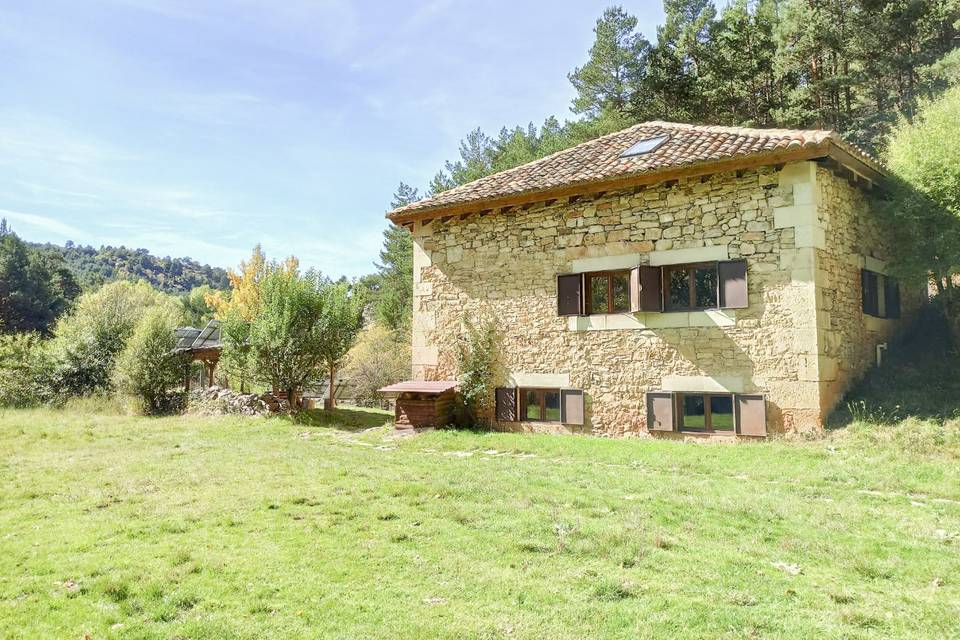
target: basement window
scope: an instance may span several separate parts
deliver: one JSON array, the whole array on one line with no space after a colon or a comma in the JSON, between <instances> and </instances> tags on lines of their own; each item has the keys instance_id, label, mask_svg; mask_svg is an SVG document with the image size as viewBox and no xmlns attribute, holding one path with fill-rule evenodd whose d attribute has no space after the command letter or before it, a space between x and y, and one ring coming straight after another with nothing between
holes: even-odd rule
<instances>
[{"instance_id":1,"label":"basement window","mask_svg":"<svg viewBox=\"0 0 960 640\"><path fill-rule=\"evenodd\" d=\"M669 134L648 138L640 141L631 146L620 154L620 158L627 158L642 155L653 152L665 143L670 138Z\"/></svg>"},{"instance_id":2,"label":"basement window","mask_svg":"<svg viewBox=\"0 0 960 640\"><path fill-rule=\"evenodd\" d=\"M522 406L521 410L524 421L561 422L561 394L559 389L521 389Z\"/></svg>"},{"instance_id":3,"label":"basement window","mask_svg":"<svg viewBox=\"0 0 960 640\"><path fill-rule=\"evenodd\" d=\"M717 395L711 394L685 394L678 394L677 398L679 417L680 430L707 431L734 431L733 396L728 394Z\"/></svg>"}]
</instances>

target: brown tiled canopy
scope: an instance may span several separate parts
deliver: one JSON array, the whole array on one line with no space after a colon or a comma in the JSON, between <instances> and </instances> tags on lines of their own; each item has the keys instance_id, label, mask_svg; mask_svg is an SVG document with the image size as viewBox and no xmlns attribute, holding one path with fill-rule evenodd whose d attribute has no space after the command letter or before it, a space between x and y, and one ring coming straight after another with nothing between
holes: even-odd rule
<instances>
[{"instance_id":1,"label":"brown tiled canopy","mask_svg":"<svg viewBox=\"0 0 960 640\"><path fill-rule=\"evenodd\" d=\"M576 194L655 181L660 176L698 175L759 165L830 157L854 172L875 181L882 176L884 170L881 164L863 151L844 141L836 132L820 130L754 129L749 128L693 125L651 121L563 150L527 164L479 179L394 210L387 217L397 223L458 213ZM626 157L622 153L638 142L661 136L669 136L665 142L649 153Z\"/></svg>"}]
</instances>

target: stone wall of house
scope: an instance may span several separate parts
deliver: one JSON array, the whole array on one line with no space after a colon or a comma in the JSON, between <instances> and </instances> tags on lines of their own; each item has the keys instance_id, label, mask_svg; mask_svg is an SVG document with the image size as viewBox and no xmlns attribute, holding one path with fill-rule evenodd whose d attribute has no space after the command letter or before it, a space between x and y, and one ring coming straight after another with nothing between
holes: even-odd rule
<instances>
[{"instance_id":1,"label":"stone wall of house","mask_svg":"<svg viewBox=\"0 0 960 640\"><path fill-rule=\"evenodd\" d=\"M570 202L563 200L500 213L414 225L413 378L420 379L456 378L453 352L464 319L491 318L499 328L502 370L497 384L583 388L586 395L586 432L620 436L646 431L645 393L650 390L760 392L766 395L770 431L802 431L820 428L823 409L821 370L829 358L844 358L835 345L823 350L817 337L826 328L820 307L839 306L835 296L817 296L817 252L827 228L818 202L821 197L831 202L830 210L852 206L840 187L819 189L817 164L807 162L658 184ZM628 264L672 264L728 258L748 260L749 308L729 311L625 314L571 318L557 317L556 275ZM499 426L526 429L565 429L559 425L529 424Z\"/></svg>"},{"instance_id":2,"label":"stone wall of house","mask_svg":"<svg viewBox=\"0 0 960 640\"><path fill-rule=\"evenodd\" d=\"M901 320L875 318L863 313L861 271L863 267L886 275L892 255L891 236L872 212L868 194L845 179L821 167L816 173L820 196L819 207L829 241L817 251L818 279L818 314L822 317L819 342L821 365L821 406L825 412L833 408L852 384L862 377L867 370L876 364L877 345L891 342L899 328L910 323L923 300L923 284L900 282L902 306Z\"/></svg>"}]
</instances>

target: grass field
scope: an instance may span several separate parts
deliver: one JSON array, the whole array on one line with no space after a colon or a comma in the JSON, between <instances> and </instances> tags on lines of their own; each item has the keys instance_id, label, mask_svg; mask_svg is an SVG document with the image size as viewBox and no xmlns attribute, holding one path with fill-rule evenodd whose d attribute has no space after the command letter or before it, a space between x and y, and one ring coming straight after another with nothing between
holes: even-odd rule
<instances>
[{"instance_id":1,"label":"grass field","mask_svg":"<svg viewBox=\"0 0 960 640\"><path fill-rule=\"evenodd\" d=\"M143 418L39 410L0 412L0 637L7 638L443 638L943 638L960 636L960 424L916 421L883 427L855 424L818 441L715 446L669 442L441 431L399 441L389 436L381 413L341 410L335 419Z\"/></svg>"}]
</instances>

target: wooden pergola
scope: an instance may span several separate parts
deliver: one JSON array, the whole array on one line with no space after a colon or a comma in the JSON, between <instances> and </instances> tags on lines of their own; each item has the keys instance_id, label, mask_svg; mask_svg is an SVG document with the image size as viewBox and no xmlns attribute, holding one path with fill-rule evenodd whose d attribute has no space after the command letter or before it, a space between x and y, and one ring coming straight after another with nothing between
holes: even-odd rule
<instances>
[{"instance_id":1,"label":"wooden pergola","mask_svg":"<svg viewBox=\"0 0 960 640\"><path fill-rule=\"evenodd\" d=\"M222 349L220 330L220 321L212 320L202 329L191 327L182 327L175 330L177 344L173 353L182 355L185 359L184 386L186 391L190 391L190 364L195 361L203 362L207 387L211 386L215 369L219 360Z\"/></svg>"}]
</instances>

